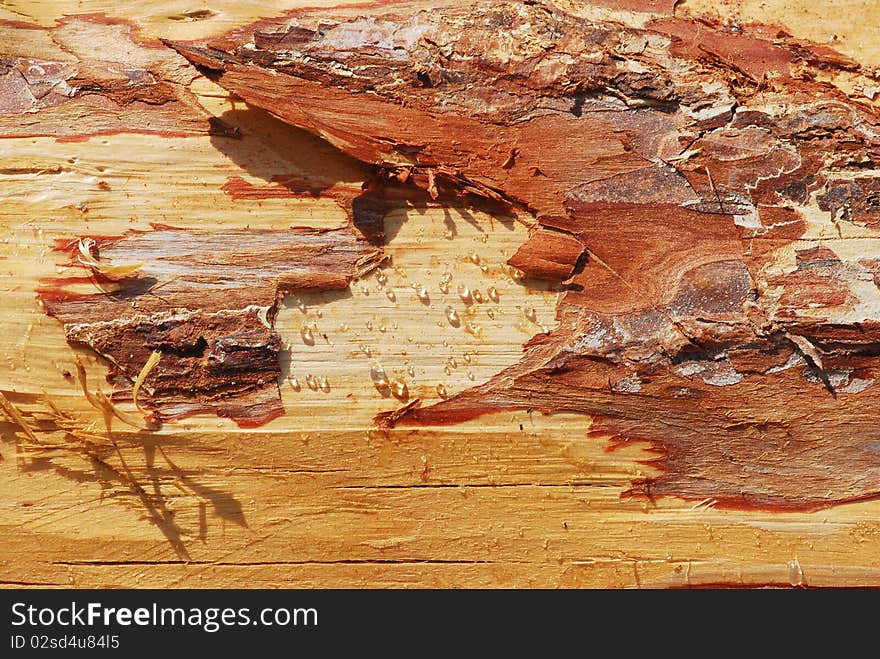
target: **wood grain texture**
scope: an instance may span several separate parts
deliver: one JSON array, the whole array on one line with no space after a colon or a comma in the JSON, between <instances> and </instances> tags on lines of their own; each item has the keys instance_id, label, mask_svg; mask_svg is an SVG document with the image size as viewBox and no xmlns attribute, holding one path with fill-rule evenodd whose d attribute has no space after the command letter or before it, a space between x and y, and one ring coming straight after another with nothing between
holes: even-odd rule
<instances>
[{"instance_id":1,"label":"wood grain texture","mask_svg":"<svg viewBox=\"0 0 880 659\"><path fill-rule=\"evenodd\" d=\"M713 500L622 498L642 478L658 475L649 443L615 444L583 414L499 411L454 426L374 428L373 415L406 403L376 388L370 369L380 363L390 380L406 381L409 397L434 402L474 387L521 359L523 342L556 328L557 289L512 277L505 264L529 238L529 228L508 218L423 198L379 209L391 264L347 290L291 294L280 305L275 327L283 339L281 396L287 413L261 428L247 431L214 416L194 417L142 434L115 422L111 444L100 419L72 378L74 350L85 360L92 389L106 375L106 365L66 343L62 324L44 314L34 295L43 281L64 275L68 260L51 251L56 239L123 234L162 223L194 230L283 230L294 224L332 230L350 225L342 194L322 196L321 191L358 190L371 172L323 143L233 99L211 82L197 76L188 87L205 114L186 135L150 136L124 125L122 112L108 135L83 122L80 141L6 133L0 143L4 287L1 390L23 413L42 443L34 446L11 424L2 425L0 581L6 585L145 586L680 586L705 584L860 585L880 583L878 502L866 501L810 512L717 509ZM260 17L279 14L293 5L214 3L207 18L186 17L182 3L143 3L127 17L112 3L5 3L2 56L73 61L52 39L64 15L86 11L131 20L133 33L157 63L168 57L155 40L209 38ZM794 37L826 41L829 37L782 0L769 9ZM804 268L778 272L780 277L838 268L821 250L798 255ZM833 47L870 68L876 56L841 31ZM870 236L832 243L845 260L871 258ZM459 284L481 292L484 303L466 305L457 293ZM745 3L735 8L739 20L762 19ZM307 386L307 377L328 379L329 392ZM223 134L212 134L208 115L222 118ZM857 3L835 2L836 21ZM461 315L458 328L448 320L447 306ZM302 340L305 326L314 332L314 346Z\"/></svg>"}]
</instances>

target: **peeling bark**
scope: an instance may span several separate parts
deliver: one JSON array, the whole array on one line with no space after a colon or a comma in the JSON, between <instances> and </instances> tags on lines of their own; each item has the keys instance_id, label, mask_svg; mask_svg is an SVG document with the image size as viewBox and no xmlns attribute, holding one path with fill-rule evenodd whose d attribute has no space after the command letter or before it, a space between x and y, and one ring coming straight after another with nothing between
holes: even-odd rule
<instances>
[{"instance_id":1,"label":"peeling bark","mask_svg":"<svg viewBox=\"0 0 880 659\"><path fill-rule=\"evenodd\" d=\"M89 346L112 363L110 379L116 386L115 398L131 399L131 385L153 351L161 351L160 367L150 370L144 384L147 406L157 411L160 419L174 419L206 411L230 418L242 426L262 425L283 412L277 381L280 375L279 356L283 344L273 325L278 299L285 291L320 291L346 288L352 278L367 275L379 262L381 254L348 229L324 230L318 229L195 231L157 225L149 232L130 231L124 236L95 238L94 253L101 263L142 265L133 275L114 282L95 270L81 277L48 280L39 293L48 313L62 321L69 341ZM62 251L76 254L79 240L59 245ZM88 265L74 259L70 264L90 269Z\"/></svg>"},{"instance_id":2,"label":"peeling bark","mask_svg":"<svg viewBox=\"0 0 880 659\"><path fill-rule=\"evenodd\" d=\"M558 306L559 329L528 341L522 360L487 383L433 406L381 418L381 423L441 423L470 418L491 410L522 408L589 413L596 433L653 444L662 474L641 484L643 491L748 506L812 508L880 494L880 464L876 412L880 388L880 304L876 202L880 137L875 107L840 90L846 76L869 76L856 63L823 46L802 42L771 26L721 26L702 19L669 16L675 3L605 1L596 4L658 15L611 13L581 5L564 9L550 2L445 4L439 8L413 3L350 10L298 12L281 21L263 21L206 44L169 44L227 89L381 170L383 179L414 180L430 195L466 193L508 204L537 218L531 238L510 261L528 275L567 281Z\"/></svg>"},{"instance_id":3,"label":"peeling bark","mask_svg":"<svg viewBox=\"0 0 880 659\"><path fill-rule=\"evenodd\" d=\"M56 49L42 56L30 51L27 36L34 26L0 21L0 105L0 133L5 137L49 136L67 140L83 140L92 135L122 132L134 132L176 136L213 133L209 118L187 87L195 76L158 42L145 42L137 39L130 25L98 15L79 15L67 18L48 32Z\"/></svg>"}]
</instances>

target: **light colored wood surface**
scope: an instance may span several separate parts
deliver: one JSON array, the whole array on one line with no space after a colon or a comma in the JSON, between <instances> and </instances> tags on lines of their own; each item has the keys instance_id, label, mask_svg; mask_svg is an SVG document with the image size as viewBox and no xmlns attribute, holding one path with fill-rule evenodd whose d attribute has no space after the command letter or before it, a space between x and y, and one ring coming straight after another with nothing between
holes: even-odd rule
<instances>
[{"instance_id":1,"label":"light colored wood surface","mask_svg":"<svg viewBox=\"0 0 880 659\"><path fill-rule=\"evenodd\" d=\"M710 502L622 498L634 478L651 473L650 453L637 443L610 453L607 439L589 436L588 417L504 412L451 427L376 432L371 416L402 403L380 395L370 381L370 365L377 360L391 376L406 380L411 396L436 401L438 383L451 393L485 380L518 358L523 340L553 322L555 292L521 286L500 266L527 235L526 227L464 210L436 208L392 214L386 220L392 259L384 286L374 278L353 284L350 293L287 297L276 322L290 348L284 369L301 384L297 392L287 378L281 386L286 415L254 431L211 417L191 418L151 434L133 433L118 424L104 458L115 474L72 448L20 463L13 424L0 424L0 585L195 587L681 586L711 584L880 585L880 502L865 502L809 513L716 510ZM242 129L242 140L211 137L167 138L119 133L70 143L41 138L0 138L0 288L3 292L0 389L26 413L45 414L45 397L100 436L102 421L64 370L73 370L73 354L57 321L44 315L33 293L42 278L65 274L51 248L56 238L115 233L159 222L180 226L340 226L348 219L330 199L234 199L222 189L231 176L269 187L273 176L293 174L358 186L366 171L320 141L229 99L224 91L201 77L191 85L205 109ZM204 5L217 13L199 21L183 15L203 4L180 2L40 2L23 0L0 3L0 18L49 26L65 14L95 12L132 20L144 36L200 38L295 5L292 0L256 3L212 2ZM871 66L880 59L867 27L868 3L845 0L825 4L776 0L726 7L737 18L784 23L793 34L828 42ZM455 291L459 285L499 291L499 302L479 304L471 322L483 328L479 337L451 327L444 316L447 305L463 310ZM40 57L65 56L43 31L33 31L33 47ZM105 368L81 350L93 383L102 382ZM328 337L308 347L299 336L305 323ZM310 390L304 382L307 375L328 378L329 392ZM446 272L454 276L449 294L443 294L437 284ZM413 286L428 289L429 304L420 301ZM489 266L485 273L468 258L474 253ZM535 323L523 311L535 308Z\"/></svg>"}]
</instances>

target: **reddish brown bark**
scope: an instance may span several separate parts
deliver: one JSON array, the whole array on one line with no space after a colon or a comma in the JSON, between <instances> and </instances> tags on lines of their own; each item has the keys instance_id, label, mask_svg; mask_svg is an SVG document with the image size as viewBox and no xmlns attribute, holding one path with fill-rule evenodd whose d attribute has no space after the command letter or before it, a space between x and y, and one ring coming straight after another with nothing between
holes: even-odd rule
<instances>
[{"instance_id":1,"label":"reddish brown bark","mask_svg":"<svg viewBox=\"0 0 880 659\"><path fill-rule=\"evenodd\" d=\"M262 424L283 412L278 389L280 338L272 327L279 295L290 290L328 290L345 288L353 277L366 274L379 263L380 253L348 229L324 230L319 229L194 231L156 225L154 230L96 239L92 251L99 261L118 265L144 263L139 270L121 281L112 281L79 262L78 241L63 243L58 249L74 254L72 264L80 264L87 272L80 278L47 281L40 293L47 312L62 321L69 341L87 345L110 361L117 398L130 398L132 383L154 350L161 351L160 365L150 371L145 381L147 405L157 410L160 418L172 419L210 410L246 426ZM74 292L73 284L91 284L92 292Z\"/></svg>"},{"instance_id":2,"label":"reddish brown bark","mask_svg":"<svg viewBox=\"0 0 880 659\"><path fill-rule=\"evenodd\" d=\"M849 261L836 252L835 234L804 240L809 213L824 211L837 227L875 228L880 130L874 109L818 79L840 70L858 72L858 64L826 48L798 41L772 26L727 27L685 17L660 17L646 24L586 20L548 3L454 3L427 10L419 3L339 11L296 12L289 20L259 23L206 44L172 46L238 96L380 168L386 177L420 182L429 194L463 192L501 201L534 214L541 225L512 261L530 275L569 280L558 306L559 329L528 342L522 361L490 381L439 404L381 420L389 423L441 423L470 418L491 410L519 408L589 413L597 433L652 442L663 475L642 484L646 491L755 506L811 508L880 494L880 456L876 421L880 344L877 254ZM637 9L670 14L670 4L644 2ZM632 9L632 2L600 4ZM786 266L792 248L798 258Z\"/></svg>"},{"instance_id":3,"label":"reddish brown bark","mask_svg":"<svg viewBox=\"0 0 880 659\"><path fill-rule=\"evenodd\" d=\"M87 139L90 135L129 132L182 136L214 132L208 117L187 87L194 76L157 41L140 41L129 24L97 15L78 15L64 19L48 33L59 50L48 57L30 51L28 36L37 26L0 21L0 133L3 137L48 136L71 140Z\"/></svg>"}]
</instances>

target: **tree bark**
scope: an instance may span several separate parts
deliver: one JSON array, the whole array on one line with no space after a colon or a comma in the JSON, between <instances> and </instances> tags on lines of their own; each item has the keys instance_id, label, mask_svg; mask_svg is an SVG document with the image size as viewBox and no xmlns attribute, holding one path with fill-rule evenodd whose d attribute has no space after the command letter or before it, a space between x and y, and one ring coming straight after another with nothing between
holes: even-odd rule
<instances>
[{"instance_id":1,"label":"tree bark","mask_svg":"<svg viewBox=\"0 0 880 659\"><path fill-rule=\"evenodd\" d=\"M563 280L566 289L557 306L558 330L533 337L520 362L484 384L441 403L395 415L396 423L427 424L461 421L493 410L532 409L589 413L597 430L622 440L648 440L660 453L661 476L642 482L643 491L748 506L812 508L874 496L880 491L873 438L880 329L880 260L840 248L877 228L878 116L866 98L850 97L841 88L855 79L868 88L874 75L846 56L767 26L732 27L683 17L596 21L548 2L452 4L433 11L418 3L339 13L316 9L274 24L264 21L201 45L169 44L231 92L374 166L384 179L413 181L434 196L441 190L484 196L537 218L530 238L509 262L529 277Z\"/></svg>"}]
</instances>

